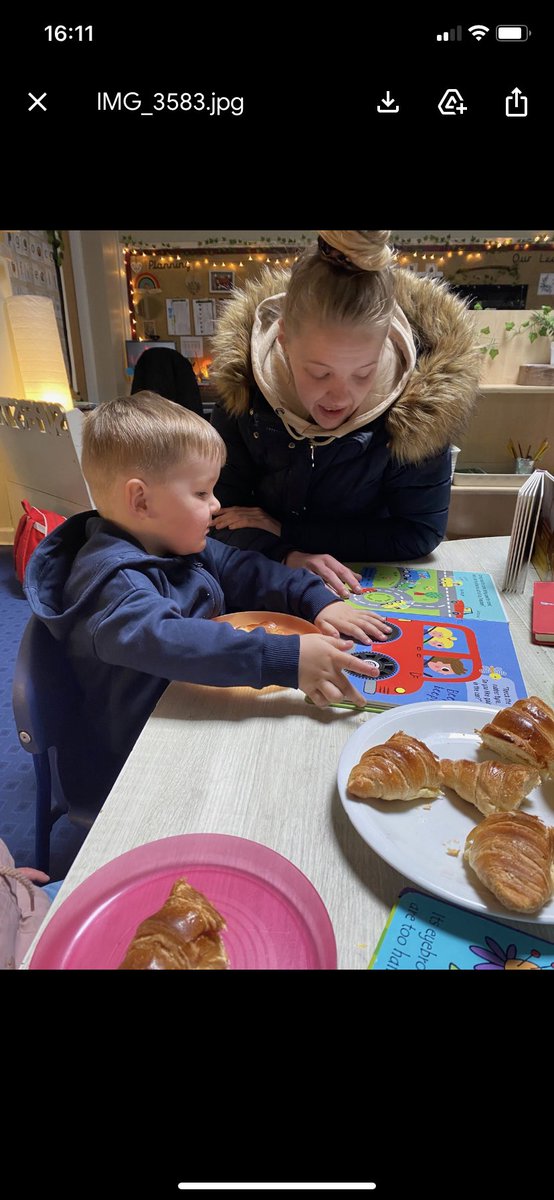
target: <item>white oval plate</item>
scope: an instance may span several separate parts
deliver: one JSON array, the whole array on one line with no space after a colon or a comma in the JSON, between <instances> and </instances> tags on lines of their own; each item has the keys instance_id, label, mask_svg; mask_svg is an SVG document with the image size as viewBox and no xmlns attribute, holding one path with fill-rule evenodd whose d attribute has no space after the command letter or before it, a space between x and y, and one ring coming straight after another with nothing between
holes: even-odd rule
<instances>
[{"instance_id":1,"label":"white oval plate","mask_svg":"<svg viewBox=\"0 0 554 1200\"><path fill-rule=\"evenodd\" d=\"M427 702L394 709L370 718L356 730L344 747L338 766L338 788L345 811L362 838L380 857L420 887L463 907L505 919L554 925L554 898L535 915L523 915L504 908L464 862L463 853L467 834L483 817L479 810L447 788L433 801L418 800L412 802L358 801L348 795L346 789L350 771L369 747L385 742L395 732L402 731L423 741L440 758L483 760L496 758L492 752L483 748L475 729L492 720L498 710L485 705L456 702ZM554 825L554 782L550 781L533 791L523 803L522 810L535 815L549 825ZM457 857L447 853L448 849L460 851Z\"/></svg>"}]
</instances>

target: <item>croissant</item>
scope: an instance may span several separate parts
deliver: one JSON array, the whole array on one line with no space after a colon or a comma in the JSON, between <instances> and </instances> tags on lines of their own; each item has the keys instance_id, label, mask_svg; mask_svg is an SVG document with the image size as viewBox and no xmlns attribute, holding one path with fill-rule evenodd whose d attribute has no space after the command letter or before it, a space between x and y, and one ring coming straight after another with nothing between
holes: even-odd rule
<instances>
[{"instance_id":1,"label":"croissant","mask_svg":"<svg viewBox=\"0 0 554 1200\"><path fill-rule=\"evenodd\" d=\"M440 760L440 768L443 785L452 788L459 796L473 804L486 816L492 813L517 809L530 791L541 784L540 774L530 767L513 763L501 763L492 761L478 762L463 759L459 760Z\"/></svg>"},{"instance_id":2,"label":"croissant","mask_svg":"<svg viewBox=\"0 0 554 1200\"><path fill-rule=\"evenodd\" d=\"M550 829L538 818L526 813L513 813L496 813L489 816L471 831L466 840L464 858L480 879L507 909L523 913L534 913L550 899L554 886L554 831Z\"/></svg>"},{"instance_id":3,"label":"croissant","mask_svg":"<svg viewBox=\"0 0 554 1200\"><path fill-rule=\"evenodd\" d=\"M351 769L348 781L348 790L359 799L410 800L421 798L433 798L437 796L440 786L439 760L424 743L400 731L390 737L387 742L370 748L363 754L359 763Z\"/></svg>"},{"instance_id":4,"label":"croissant","mask_svg":"<svg viewBox=\"0 0 554 1200\"><path fill-rule=\"evenodd\" d=\"M225 928L224 920L206 898L182 878L176 881L163 907L139 925L118 970L189 970L202 969L213 970L228 969L228 959L218 931Z\"/></svg>"},{"instance_id":5,"label":"croissant","mask_svg":"<svg viewBox=\"0 0 554 1200\"><path fill-rule=\"evenodd\" d=\"M476 730L485 745L507 760L529 764L546 776L554 774L554 712L547 703L534 696L516 701L513 705L498 712L494 719L480 730Z\"/></svg>"}]
</instances>

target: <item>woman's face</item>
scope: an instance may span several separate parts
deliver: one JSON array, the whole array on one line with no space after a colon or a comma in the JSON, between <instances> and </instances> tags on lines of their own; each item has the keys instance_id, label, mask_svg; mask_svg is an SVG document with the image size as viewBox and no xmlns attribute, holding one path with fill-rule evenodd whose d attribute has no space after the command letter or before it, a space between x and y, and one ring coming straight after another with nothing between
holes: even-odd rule
<instances>
[{"instance_id":1,"label":"woman's face","mask_svg":"<svg viewBox=\"0 0 554 1200\"><path fill-rule=\"evenodd\" d=\"M314 323L304 326L298 334L289 339L282 329L279 338L287 354L298 397L315 423L326 429L335 429L353 416L371 389L387 333L387 328L371 333L339 325L321 327Z\"/></svg>"}]
</instances>

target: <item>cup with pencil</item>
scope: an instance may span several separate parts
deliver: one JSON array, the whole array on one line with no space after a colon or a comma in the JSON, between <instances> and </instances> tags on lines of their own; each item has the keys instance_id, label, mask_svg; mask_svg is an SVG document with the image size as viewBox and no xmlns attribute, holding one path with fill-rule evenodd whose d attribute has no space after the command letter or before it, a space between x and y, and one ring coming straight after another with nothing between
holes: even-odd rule
<instances>
[{"instance_id":1,"label":"cup with pencil","mask_svg":"<svg viewBox=\"0 0 554 1200\"><path fill-rule=\"evenodd\" d=\"M540 460L548 448L549 444L547 439L543 439L536 451L532 455L532 444L529 444L525 452L520 442L514 443L510 437L507 447L515 462L515 474L531 474L534 470L538 461Z\"/></svg>"}]
</instances>

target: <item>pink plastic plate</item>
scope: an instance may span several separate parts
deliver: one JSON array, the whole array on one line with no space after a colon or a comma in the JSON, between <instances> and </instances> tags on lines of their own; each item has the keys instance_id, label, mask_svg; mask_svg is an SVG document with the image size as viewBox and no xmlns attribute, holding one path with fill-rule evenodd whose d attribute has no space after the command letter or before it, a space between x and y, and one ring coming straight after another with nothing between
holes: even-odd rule
<instances>
[{"instance_id":1,"label":"pink plastic plate","mask_svg":"<svg viewBox=\"0 0 554 1200\"><path fill-rule=\"evenodd\" d=\"M230 835L196 834L171 837L142 845L105 864L75 889L46 927L28 968L38 970L114 970L119 966L139 923L162 906L177 878L183 876L213 903L226 921L227 930L222 934L232 969L336 969L337 961L335 938L328 913L312 884L290 861L262 844Z\"/></svg>"}]
</instances>

